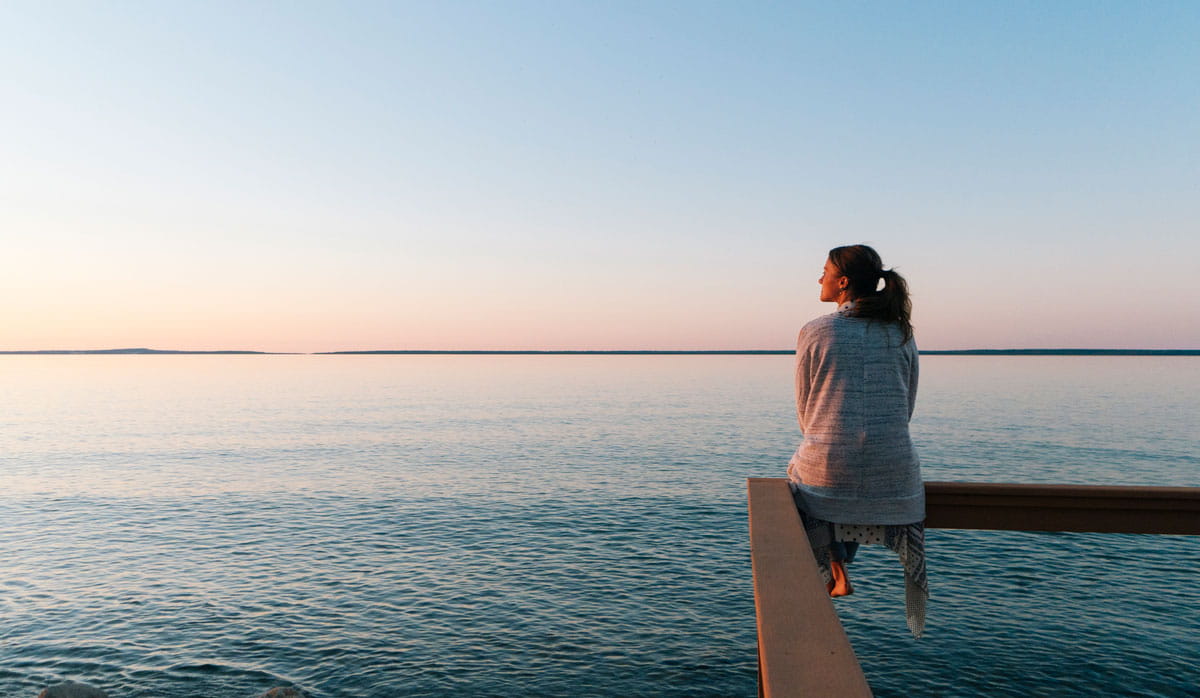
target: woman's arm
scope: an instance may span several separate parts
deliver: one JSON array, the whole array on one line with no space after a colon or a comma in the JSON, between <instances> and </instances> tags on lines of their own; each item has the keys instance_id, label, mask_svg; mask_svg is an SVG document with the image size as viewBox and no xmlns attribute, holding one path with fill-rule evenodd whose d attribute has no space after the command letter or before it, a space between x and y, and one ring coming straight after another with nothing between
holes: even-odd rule
<instances>
[{"instance_id":1,"label":"woman's arm","mask_svg":"<svg viewBox=\"0 0 1200 698\"><path fill-rule=\"evenodd\" d=\"M909 374L908 381L908 412L910 421L915 410L916 399L917 395L919 372L919 353L915 344L915 340L909 340L910 349Z\"/></svg>"},{"instance_id":2,"label":"woman's arm","mask_svg":"<svg viewBox=\"0 0 1200 698\"><path fill-rule=\"evenodd\" d=\"M795 360L795 396L797 420L803 434L805 422L805 409L808 399L810 387L810 372L809 361L810 357L805 340L803 329L798 336Z\"/></svg>"}]
</instances>

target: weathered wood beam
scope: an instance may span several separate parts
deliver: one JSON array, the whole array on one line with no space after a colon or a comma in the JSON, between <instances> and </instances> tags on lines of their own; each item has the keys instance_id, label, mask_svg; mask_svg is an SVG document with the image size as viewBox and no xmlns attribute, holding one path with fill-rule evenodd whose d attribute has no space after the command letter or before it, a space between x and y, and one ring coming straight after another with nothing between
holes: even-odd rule
<instances>
[{"instance_id":1,"label":"weathered wood beam","mask_svg":"<svg viewBox=\"0 0 1200 698\"><path fill-rule=\"evenodd\" d=\"M926 528L1168 534L1200 535L1200 488L1181 487L1105 486L955 482L926 482Z\"/></svg>"},{"instance_id":2,"label":"weathered wood beam","mask_svg":"<svg viewBox=\"0 0 1200 698\"><path fill-rule=\"evenodd\" d=\"M748 484L749 525L759 645L759 694L768 698L803 696L871 696L871 691L822 581L786 480L774 478L750 478Z\"/></svg>"}]
</instances>

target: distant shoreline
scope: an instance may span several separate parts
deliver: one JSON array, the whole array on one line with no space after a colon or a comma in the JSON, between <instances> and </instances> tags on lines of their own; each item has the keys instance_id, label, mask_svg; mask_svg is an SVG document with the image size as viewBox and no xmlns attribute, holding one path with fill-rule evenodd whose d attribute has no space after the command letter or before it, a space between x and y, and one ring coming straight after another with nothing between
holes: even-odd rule
<instances>
[{"instance_id":1,"label":"distant shoreline","mask_svg":"<svg viewBox=\"0 0 1200 698\"><path fill-rule=\"evenodd\" d=\"M127 349L73 350L40 350L0 351L0 355L165 355L274 355L295 354L287 352L269 352L245 350L216 350L212 351L192 350L163 350L143 348L131 348Z\"/></svg>"},{"instance_id":2,"label":"distant shoreline","mask_svg":"<svg viewBox=\"0 0 1200 698\"><path fill-rule=\"evenodd\" d=\"M1200 349L1043 349L972 349L968 350L919 350L921 355L999 355L1022 356L1174 356L1200 356Z\"/></svg>"},{"instance_id":3,"label":"distant shoreline","mask_svg":"<svg viewBox=\"0 0 1200 698\"><path fill-rule=\"evenodd\" d=\"M239 350L200 351L182 350L163 350L142 348L129 349L0 351L0 355L791 355L795 350L362 350L323 352L274 352ZM920 350L921 355L998 356L1200 356L1200 349L969 349L965 350Z\"/></svg>"},{"instance_id":4,"label":"distant shoreline","mask_svg":"<svg viewBox=\"0 0 1200 698\"><path fill-rule=\"evenodd\" d=\"M788 355L796 353L790 350L559 350L382 350L319 352L313 353L324 355L544 355ZM919 350L921 355L1024 355L1047 356L1063 355L1070 356L1106 355L1117 356L1200 356L1200 350L1110 349L971 349L967 350Z\"/></svg>"}]
</instances>

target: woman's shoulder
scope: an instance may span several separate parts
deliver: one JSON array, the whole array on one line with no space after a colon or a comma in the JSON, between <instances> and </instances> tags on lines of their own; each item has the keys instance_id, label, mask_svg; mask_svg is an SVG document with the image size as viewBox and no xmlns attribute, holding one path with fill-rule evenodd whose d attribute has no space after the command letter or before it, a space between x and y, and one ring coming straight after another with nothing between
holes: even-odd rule
<instances>
[{"instance_id":1,"label":"woman's shoulder","mask_svg":"<svg viewBox=\"0 0 1200 698\"><path fill-rule=\"evenodd\" d=\"M803 325L800 331L801 335L825 332L831 329L841 316L837 313L830 313L832 314L823 315L809 321Z\"/></svg>"},{"instance_id":2,"label":"woman's shoulder","mask_svg":"<svg viewBox=\"0 0 1200 698\"><path fill-rule=\"evenodd\" d=\"M838 313L834 313L820 316L803 325L798 335L798 344L820 342L832 339L837 333L837 328L847 320L845 316Z\"/></svg>"}]
</instances>

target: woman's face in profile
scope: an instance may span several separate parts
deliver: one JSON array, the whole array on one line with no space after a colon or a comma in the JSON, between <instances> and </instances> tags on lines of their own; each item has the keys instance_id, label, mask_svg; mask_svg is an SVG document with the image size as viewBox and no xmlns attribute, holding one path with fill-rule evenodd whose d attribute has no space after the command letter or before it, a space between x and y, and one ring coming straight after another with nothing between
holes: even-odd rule
<instances>
[{"instance_id":1,"label":"woman's face in profile","mask_svg":"<svg viewBox=\"0 0 1200 698\"><path fill-rule=\"evenodd\" d=\"M820 301L825 302L835 302L841 294L842 288L840 282L843 277L833 264L832 262L827 259L824 266L822 275L818 280L821 286Z\"/></svg>"}]
</instances>

